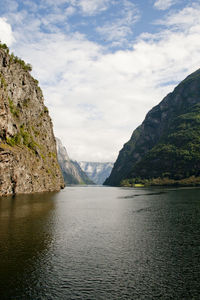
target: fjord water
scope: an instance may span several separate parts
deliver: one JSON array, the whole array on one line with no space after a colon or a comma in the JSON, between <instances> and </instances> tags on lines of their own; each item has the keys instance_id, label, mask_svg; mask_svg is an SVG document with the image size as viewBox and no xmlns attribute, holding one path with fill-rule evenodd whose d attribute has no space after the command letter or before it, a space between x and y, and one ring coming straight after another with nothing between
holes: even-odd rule
<instances>
[{"instance_id":1,"label":"fjord water","mask_svg":"<svg viewBox=\"0 0 200 300\"><path fill-rule=\"evenodd\" d=\"M30 195L20 195L13 198L0 198L0 299L20 300L24 299L38 300L89 299L200 299L200 189L171 189L159 188L137 189L102 187L68 187L59 193L49 193Z\"/></svg>"}]
</instances>

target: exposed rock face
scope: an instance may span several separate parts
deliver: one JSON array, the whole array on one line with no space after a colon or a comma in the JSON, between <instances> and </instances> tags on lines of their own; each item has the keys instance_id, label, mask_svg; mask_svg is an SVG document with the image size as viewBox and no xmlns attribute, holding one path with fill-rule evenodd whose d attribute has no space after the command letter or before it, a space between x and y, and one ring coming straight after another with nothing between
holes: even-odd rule
<instances>
[{"instance_id":1,"label":"exposed rock face","mask_svg":"<svg viewBox=\"0 0 200 300\"><path fill-rule=\"evenodd\" d=\"M61 141L59 140L61 139L56 138L57 146L58 157L58 161L60 165L63 175L66 186L68 184L93 184L92 179L91 181L76 161L72 161L68 156L66 148L63 146Z\"/></svg>"},{"instance_id":2,"label":"exposed rock face","mask_svg":"<svg viewBox=\"0 0 200 300\"><path fill-rule=\"evenodd\" d=\"M44 101L41 89L38 86L38 82L29 73L30 67L21 60L8 53L8 49L4 46L0 44L0 196L5 195L19 193L28 193L60 190L64 185L63 179L57 159L56 146L51 120L48 113L48 109L44 105Z\"/></svg>"},{"instance_id":3,"label":"exposed rock face","mask_svg":"<svg viewBox=\"0 0 200 300\"><path fill-rule=\"evenodd\" d=\"M110 174L113 167L113 163L109 162L104 163L96 162L87 162L81 161L79 163L81 167L90 179L95 183L101 185Z\"/></svg>"},{"instance_id":4,"label":"exposed rock face","mask_svg":"<svg viewBox=\"0 0 200 300\"><path fill-rule=\"evenodd\" d=\"M122 180L129 178L134 178L139 177L144 179L148 179L161 177L162 178L167 177L174 180L182 180L182 179L200 175L200 122L200 70L197 70L178 85L173 92L169 94L162 100L160 104L154 107L147 115L143 122L133 133L130 140L125 144L118 157L110 176L105 182L106 185L119 185Z\"/></svg>"}]
</instances>

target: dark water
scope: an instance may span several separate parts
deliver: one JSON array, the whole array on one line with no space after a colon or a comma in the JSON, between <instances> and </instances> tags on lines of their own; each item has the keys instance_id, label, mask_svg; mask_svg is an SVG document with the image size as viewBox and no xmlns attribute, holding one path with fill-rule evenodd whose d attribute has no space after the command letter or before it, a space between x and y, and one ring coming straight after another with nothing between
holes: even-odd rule
<instances>
[{"instance_id":1,"label":"dark water","mask_svg":"<svg viewBox=\"0 0 200 300\"><path fill-rule=\"evenodd\" d=\"M171 299L200 299L200 189L129 189L102 187L69 187L57 194L41 194L0 199L0 299L40 300L85 299Z\"/></svg>"}]
</instances>

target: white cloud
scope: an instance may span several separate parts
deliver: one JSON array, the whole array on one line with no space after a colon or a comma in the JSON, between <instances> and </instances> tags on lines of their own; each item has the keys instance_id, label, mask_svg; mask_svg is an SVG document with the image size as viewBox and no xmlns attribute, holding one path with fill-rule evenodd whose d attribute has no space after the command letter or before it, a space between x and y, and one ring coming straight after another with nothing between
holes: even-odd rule
<instances>
[{"instance_id":1,"label":"white cloud","mask_svg":"<svg viewBox=\"0 0 200 300\"><path fill-rule=\"evenodd\" d=\"M32 12L36 12L38 8L38 4L30 0L24 0L23 2L23 6L24 4L26 8L27 8Z\"/></svg>"},{"instance_id":2,"label":"white cloud","mask_svg":"<svg viewBox=\"0 0 200 300\"><path fill-rule=\"evenodd\" d=\"M171 6L176 4L179 0L178 1L176 0L158 0L154 3L154 7L157 9L161 10L165 10L171 7Z\"/></svg>"},{"instance_id":3,"label":"white cloud","mask_svg":"<svg viewBox=\"0 0 200 300\"><path fill-rule=\"evenodd\" d=\"M72 15L76 12L76 9L72 6L68 6L70 7L66 8L65 13L67 16L71 16Z\"/></svg>"},{"instance_id":4,"label":"white cloud","mask_svg":"<svg viewBox=\"0 0 200 300\"><path fill-rule=\"evenodd\" d=\"M79 6L82 10L84 14L89 15L94 15L107 9L108 6L110 1L108 0L79 0L78 3Z\"/></svg>"},{"instance_id":5,"label":"white cloud","mask_svg":"<svg viewBox=\"0 0 200 300\"><path fill-rule=\"evenodd\" d=\"M90 16L95 15L107 9L110 4L114 1L117 1L115 0L62 0L58 1L52 0L43 0L42 3L43 6L54 6L58 7L64 4L68 4L72 7L75 8L79 8L84 15Z\"/></svg>"},{"instance_id":6,"label":"white cloud","mask_svg":"<svg viewBox=\"0 0 200 300\"><path fill-rule=\"evenodd\" d=\"M194 28L195 24L197 25L200 23L199 20L199 16L200 6L198 5L194 5L192 6L188 6L184 8L180 11L176 13L169 14L167 17L162 20L158 21L157 23L168 27L172 27L177 30L178 29L181 31L193 28Z\"/></svg>"},{"instance_id":7,"label":"white cloud","mask_svg":"<svg viewBox=\"0 0 200 300\"><path fill-rule=\"evenodd\" d=\"M12 46L11 45L14 41L15 40L14 37L12 30L12 29L9 23L8 23L6 18L0 18L0 39L2 43L6 43L8 46Z\"/></svg>"},{"instance_id":8,"label":"white cloud","mask_svg":"<svg viewBox=\"0 0 200 300\"><path fill-rule=\"evenodd\" d=\"M115 17L115 18L110 21L105 23L106 24L102 26L98 26L96 29L99 34L107 41L111 41L113 44L113 46L122 45L126 43L127 41L127 36L132 33L132 29L134 24L138 21L140 17L139 12L135 5L131 2L127 0L123 0L121 3L123 4L121 9Z\"/></svg>"},{"instance_id":9,"label":"white cloud","mask_svg":"<svg viewBox=\"0 0 200 300\"><path fill-rule=\"evenodd\" d=\"M133 130L141 123L149 109L160 101L183 78L200 67L200 21L197 17L200 13L200 7L194 6L176 14L172 14L163 22L168 28L155 34L145 34L140 37L130 50L123 50L109 53L101 46L88 40L85 36L78 33L65 34L61 31L46 33L40 31L40 23L34 21L24 14L19 16L15 15L17 26L13 26L17 42L14 49L16 54L22 57L33 65L34 75L39 80L54 123L54 129L57 136L61 138L68 150L69 154L73 159L93 161L108 161L115 160L118 153L122 146L129 138ZM182 16L187 16L184 26L180 25Z\"/></svg>"},{"instance_id":10,"label":"white cloud","mask_svg":"<svg viewBox=\"0 0 200 300\"><path fill-rule=\"evenodd\" d=\"M41 0L40 3L40 5L47 6L58 6L62 5L66 3L72 3L78 1L76 0Z\"/></svg>"},{"instance_id":11,"label":"white cloud","mask_svg":"<svg viewBox=\"0 0 200 300\"><path fill-rule=\"evenodd\" d=\"M6 7L8 11L12 12L17 11L18 7L18 3L17 0L4 0L4 2L2 6L5 6Z\"/></svg>"}]
</instances>

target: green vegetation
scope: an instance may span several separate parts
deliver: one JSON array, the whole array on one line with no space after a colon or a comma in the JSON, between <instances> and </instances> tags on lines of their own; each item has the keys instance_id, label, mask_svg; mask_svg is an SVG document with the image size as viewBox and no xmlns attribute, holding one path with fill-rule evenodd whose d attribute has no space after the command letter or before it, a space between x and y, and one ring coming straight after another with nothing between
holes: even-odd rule
<instances>
[{"instance_id":1,"label":"green vegetation","mask_svg":"<svg viewBox=\"0 0 200 300\"><path fill-rule=\"evenodd\" d=\"M40 82L36 79L34 79L35 84L38 85L39 83Z\"/></svg>"},{"instance_id":2,"label":"green vegetation","mask_svg":"<svg viewBox=\"0 0 200 300\"><path fill-rule=\"evenodd\" d=\"M19 145L23 145L27 147L35 152L36 152L36 148L37 144L34 140L32 135L29 132L25 130L24 125L20 126L20 131L16 133L13 137L9 138L6 139L7 144L9 144L11 146Z\"/></svg>"},{"instance_id":3,"label":"green vegetation","mask_svg":"<svg viewBox=\"0 0 200 300\"><path fill-rule=\"evenodd\" d=\"M6 140L7 144L9 144L11 146L20 145L21 143L21 137L19 133L17 133L17 134L10 138L7 137Z\"/></svg>"},{"instance_id":4,"label":"green vegetation","mask_svg":"<svg viewBox=\"0 0 200 300\"><path fill-rule=\"evenodd\" d=\"M36 79L34 79L34 81L37 87L37 91L39 91L42 95L42 91L39 85L39 81Z\"/></svg>"},{"instance_id":5,"label":"green vegetation","mask_svg":"<svg viewBox=\"0 0 200 300\"><path fill-rule=\"evenodd\" d=\"M25 107L28 107L30 102L30 98L27 99L26 98L23 102L23 106Z\"/></svg>"},{"instance_id":6,"label":"green vegetation","mask_svg":"<svg viewBox=\"0 0 200 300\"><path fill-rule=\"evenodd\" d=\"M56 153L54 152L49 152L48 155L48 157L52 158L51 157L54 159L56 159Z\"/></svg>"},{"instance_id":7,"label":"green vegetation","mask_svg":"<svg viewBox=\"0 0 200 300\"><path fill-rule=\"evenodd\" d=\"M12 100L8 97L10 111L13 115L14 117L19 118L20 111L19 110L14 104Z\"/></svg>"},{"instance_id":8,"label":"green vegetation","mask_svg":"<svg viewBox=\"0 0 200 300\"><path fill-rule=\"evenodd\" d=\"M142 125L135 130L129 142L125 144L124 148L120 152L118 159L110 176L104 184L128 186L134 186L138 184L151 185L199 185L200 183L200 86L200 69L189 76L176 87L174 91L165 97L163 101L152 109L147 115Z\"/></svg>"},{"instance_id":9,"label":"green vegetation","mask_svg":"<svg viewBox=\"0 0 200 300\"><path fill-rule=\"evenodd\" d=\"M183 85L181 84L189 83L189 82L199 78L199 70L197 70L197 71L193 73L184 79L180 84Z\"/></svg>"},{"instance_id":10,"label":"green vegetation","mask_svg":"<svg viewBox=\"0 0 200 300\"><path fill-rule=\"evenodd\" d=\"M171 122L169 131L164 135L159 143L149 151L147 155L136 165L131 175L131 177L136 175L143 179L161 178L162 179L166 177L177 181L193 176L198 177L200 176L200 103L189 108L188 112L177 117Z\"/></svg>"},{"instance_id":11,"label":"green vegetation","mask_svg":"<svg viewBox=\"0 0 200 300\"><path fill-rule=\"evenodd\" d=\"M0 41L0 49L2 49L8 54L9 53L9 49L7 45L4 43L2 44Z\"/></svg>"},{"instance_id":12,"label":"green vegetation","mask_svg":"<svg viewBox=\"0 0 200 300\"><path fill-rule=\"evenodd\" d=\"M38 93L39 91L42 95L43 93L42 92L42 88L41 90L40 86L37 86Z\"/></svg>"},{"instance_id":13,"label":"green vegetation","mask_svg":"<svg viewBox=\"0 0 200 300\"><path fill-rule=\"evenodd\" d=\"M182 186L193 185L200 185L200 104L196 104L188 109L187 113L180 115L173 119L170 124L170 128L162 138L159 143L148 152L141 160L141 161L134 166L134 170L130 173L129 178L121 181L121 186L135 186L135 184L144 184L145 186L152 185L178 185Z\"/></svg>"},{"instance_id":14,"label":"green vegetation","mask_svg":"<svg viewBox=\"0 0 200 300\"><path fill-rule=\"evenodd\" d=\"M12 53L10 55L10 64L14 62L15 63L16 63L20 64L22 68L26 71L32 71L32 67L29 63L25 63L25 61L16 56ZM8 54L9 54L9 50L8 46L4 43L5 44L0 43L0 49L2 49Z\"/></svg>"},{"instance_id":15,"label":"green vegetation","mask_svg":"<svg viewBox=\"0 0 200 300\"><path fill-rule=\"evenodd\" d=\"M7 87L7 83L3 75L1 73L0 75L0 80L1 88L4 88L4 92L5 91Z\"/></svg>"},{"instance_id":16,"label":"green vegetation","mask_svg":"<svg viewBox=\"0 0 200 300\"><path fill-rule=\"evenodd\" d=\"M139 184L135 184L135 187L144 187L144 184L138 183Z\"/></svg>"},{"instance_id":17,"label":"green vegetation","mask_svg":"<svg viewBox=\"0 0 200 300\"><path fill-rule=\"evenodd\" d=\"M29 63L25 63L25 61L16 56L15 57L12 53L11 56L12 57L10 61L10 62L14 61L12 62L20 64L22 68L26 71L32 71L32 67Z\"/></svg>"},{"instance_id":18,"label":"green vegetation","mask_svg":"<svg viewBox=\"0 0 200 300\"><path fill-rule=\"evenodd\" d=\"M49 112L47 107L45 105L44 107L44 113L48 113Z\"/></svg>"},{"instance_id":19,"label":"green vegetation","mask_svg":"<svg viewBox=\"0 0 200 300\"><path fill-rule=\"evenodd\" d=\"M40 117L42 117L46 114L50 112L49 111L47 107L45 106L44 105L44 110L40 113ZM41 124L42 124L42 123L41 122Z\"/></svg>"},{"instance_id":20,"label":"green vegetation","mask_svg":"<svg viewBox=\"0 0 200 300\"><path fill-rule=\"evenodd\" d=\"M200 186L200 177L190 176L191 177L181 179L179 180L171 179L167 177L162 178L158 177L159 178L145 179L140 179L139 181L141 182L138 184L134 182L137 181L138 181L138 179L133 179L135 178L130 179L126 179L121 182L120 185L120 186L127 187L139 187L158 186L173 186L177 187L186 186Z\"/></svg>"},{"instance_id":21,"label":"green vegetation","mask_svg":"<svg viewBox=\"0 0 200 300\"><path fill-rule=\"evenodd\" d=\"M35 129L34 125L33 127L32 125L31 128L34 133L34 134L36 137L40 135L40 134L39 130Z\"/></svg>"},{"instance_id":22,"label":"green vegetation","mask_svg":"<svg viewBox=\"0 0 200 300\"><path fill-rule=\"evenodd\" d=\"M22 138L23 144L32 150L35 150L36 149L36 145L37 145L34 140L32 135L27 131L25 129L23 125L21 126L20 127L20 134Z\"/></svg>"}]
</instances>

